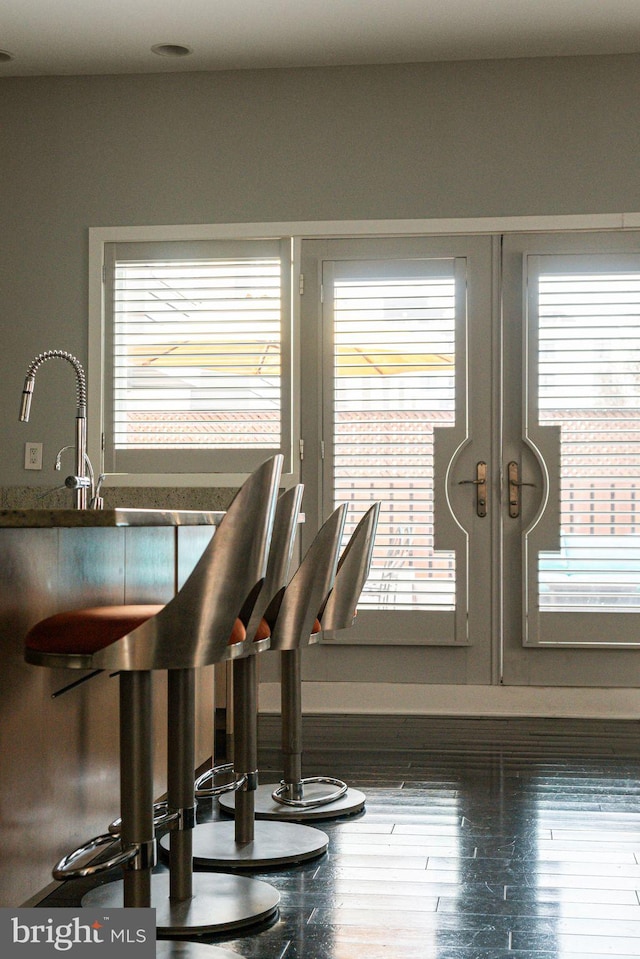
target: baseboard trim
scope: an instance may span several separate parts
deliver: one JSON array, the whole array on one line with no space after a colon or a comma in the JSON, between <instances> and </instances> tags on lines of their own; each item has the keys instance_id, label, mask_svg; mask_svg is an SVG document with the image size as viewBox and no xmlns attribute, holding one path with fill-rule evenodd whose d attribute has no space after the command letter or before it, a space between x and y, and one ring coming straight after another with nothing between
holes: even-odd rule
<instances>
[{"instance_id":1,"label":"baseboard trim","mask_svg":"<svg viewBox=\"0 0 640 959\"><path fill-rule=\"evenodd\" d=\"M474 686L370 683L338 683L302 682L303 712L307 714L431 715L438 716L493 717L518 716L535 718L640 719L640 688L535 687ZM261 683L259 691L259 711L265 714L280 712L280 683Z\"/></svg>"}]
</instances>

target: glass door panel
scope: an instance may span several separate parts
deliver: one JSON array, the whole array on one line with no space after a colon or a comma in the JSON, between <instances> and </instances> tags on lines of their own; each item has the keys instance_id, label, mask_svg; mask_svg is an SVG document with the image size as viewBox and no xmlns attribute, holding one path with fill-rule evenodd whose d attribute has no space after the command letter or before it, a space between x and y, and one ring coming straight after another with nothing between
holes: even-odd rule
<instances>
[{"instance_id":1,"label":"glass door panel","mask_svg":"<svg viewBox=\"0 0 640 959\"><path fill-rule=\"evenodd\" d=\"M382 502L372 568L354 627L348 631L348 642L465 645L475 641L470 634L471 547L475 541L479 558L482 554L481 538L490 535L486 510L478 521L475 480L465 481L469 470L475 477L475 461L488 459L487 411L474 413L469 407L469 364L470 338L476 346L477 379L489 383L487 338L481 334L480 315L489 316L490 242L487 238L426 238L409 240L327 241L325 256L302 262L306 288L308 272L318 270L321 290L322 413L320 426L322 463L320 493L324 518L342 501L350 504L345 540L373 500ZM486 391L478 392L478 407L487 401ZM302 477L313 479L308 463ZM472 313L477 314L473 334L470 329Z\"/></svg>"},{"instance_id":2,"label":"glass door panel","mask_svg":"<svg viewBox=\"0 0 640 959\"><path fill-rule=\"evenodd\" d=\"M382 503L372 570L361 604L362 609L453 611L455 604L455 551L434 549L434 429L455 427L456 301L454 260L427 262L333 263L326 271L333 274L333 283L325 281L325 289L333 287L333 422L333 508L345 500L352 504L346 537L374 498Z\"/></svg>"}]
</instances>

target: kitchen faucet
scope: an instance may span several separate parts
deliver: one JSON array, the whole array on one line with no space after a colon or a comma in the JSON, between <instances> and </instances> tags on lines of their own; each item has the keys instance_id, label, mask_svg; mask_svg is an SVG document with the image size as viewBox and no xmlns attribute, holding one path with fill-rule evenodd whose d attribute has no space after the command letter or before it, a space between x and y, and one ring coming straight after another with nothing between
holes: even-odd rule
<instances>
[{"instance_id":1,"label":"kitchen faucet","mask_svg":"<svg viewBox=\"0 0 640 959\"><path fill-rule=\"evenodd\" d=\"M26 423L29 419L31 402L35 381L35 375L39 367L49 358L59 358L65 360L73 366L76 374L76 387L77 403L75 437L75 475L67 477L64 485L74 490L76 508L81 509L87 508L89 490L91 490L91 505L95 507L97 499L93 490L93 483L91 478L93 474L86 451L87 433L87 397L85 372L79 360L69 352L58 350L50 350L37 355L28 367L23 388L19 419Z\"/></svg>"}]
</instances>

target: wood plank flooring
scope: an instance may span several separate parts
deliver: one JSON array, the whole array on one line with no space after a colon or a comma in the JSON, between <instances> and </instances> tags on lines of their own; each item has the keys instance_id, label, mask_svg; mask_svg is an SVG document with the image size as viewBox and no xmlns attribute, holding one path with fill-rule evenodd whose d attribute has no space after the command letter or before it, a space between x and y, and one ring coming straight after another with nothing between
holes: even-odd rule
<instances>
[{"instance_id":1,"label":"wood plank flooring","mask_svg":"<svg viewBox=\"0 0 640 959\"><path fill-rule=\"evenodd\" d=\"M368 795L364 812L348 819L316 824L330 836L329 851L320 858L295 867L251 873L277 887L281 894L280 916L267 927L215 942L247 959L580 959L640 957L640 722L432 719L421 717L309 717L305 719L305 775L326 774L345 778ZM265 716L259 725L262 780L279 778L278 718ZM87 884L70 881L47 898L46 904L68 905L77 903ZM209 803L200 803L199 818L223 818Z\"/></svg>"}]
</instances>

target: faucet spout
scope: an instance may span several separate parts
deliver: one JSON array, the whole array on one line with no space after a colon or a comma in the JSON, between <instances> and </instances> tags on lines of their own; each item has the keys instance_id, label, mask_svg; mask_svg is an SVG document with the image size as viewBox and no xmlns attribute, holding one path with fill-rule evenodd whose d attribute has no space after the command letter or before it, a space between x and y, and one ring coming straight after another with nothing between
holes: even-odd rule
<instances>
[{"instance_id":1,"label":"faucet spout","mask_svg":"<svg viewBox=\"0 0 640 959\"><path fill-rule=\"evenodd\" d=\"M35 381L35 377L32 375L27 375L23 389L21 401L20 413L19 417L20 421L25 422L29 420L32 395Z\"/></svg>"},{"instance_id":2,"label":"faucet spout","mask_svg":"<svg viewBox=\"0 0 640 959\"><path fill-rule=\"evenodd\" d=\"M60 350L51 350L38 354L28 366L22 393L19 420L25 422L29 420L31 401L34 389L36 372L45 361L51 358L59 358L65 360L73 366L76 374L76 396L77 400L76 423L76 477L81 481L87 477L86 428L87 404L86 375L81 363L73 354ZM75 508L87 508L87 484L79 482L75 492Z\"/></svg>"}]
</instances>

